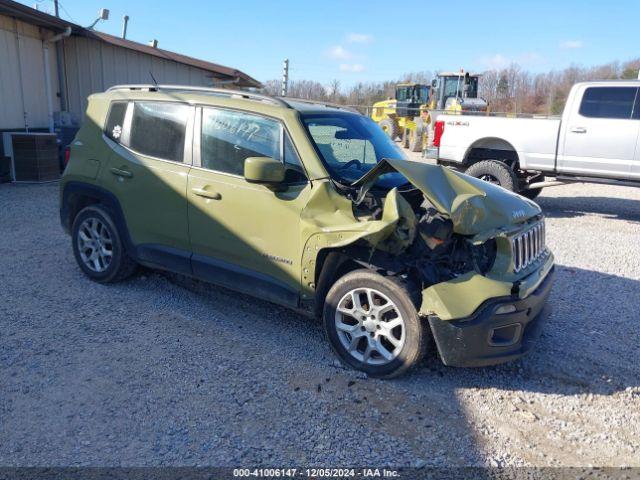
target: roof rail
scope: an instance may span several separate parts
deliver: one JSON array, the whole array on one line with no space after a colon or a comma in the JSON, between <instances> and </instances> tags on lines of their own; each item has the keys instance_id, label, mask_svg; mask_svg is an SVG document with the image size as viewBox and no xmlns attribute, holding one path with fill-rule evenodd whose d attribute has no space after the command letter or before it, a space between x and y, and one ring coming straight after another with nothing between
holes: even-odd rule
<instances>
[{"instance_id":1,"label":"roof rail","mask_svg":"<svg viewBox=\"0 0 640 480\"><path fill-rule=\"evenodd\" d=\"M287 102L279 98L261 94L239 90L228 89L208 87L173 85L129 84L127 85L116 85L107 89L107 92L121 90L137 90L160 91L192 91L208 93L212 93L216 95L237 98L241 98L260 101L266 103L291 108Z\"/></svg>"},{"instance_id":2,"label":"roof rail","mask_svg":"<svg viewBox=\"0 0 640 480\"><path fill-rule=\"evenodd\" d=\"M292 97L273 97L284 101L290 108L291 106L286 102L289 101L315 105L320 105L349 111L351 112L360 114L361 113L354 108L344 105L321 101L317 101Z\"/></svg>"}]
</instances>

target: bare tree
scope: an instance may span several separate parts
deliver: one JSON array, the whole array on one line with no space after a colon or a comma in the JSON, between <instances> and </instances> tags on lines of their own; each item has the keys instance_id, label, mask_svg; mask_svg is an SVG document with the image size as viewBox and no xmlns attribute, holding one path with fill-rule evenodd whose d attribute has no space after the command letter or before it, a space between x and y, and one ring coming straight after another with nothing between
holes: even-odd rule
<instances>
[{"instance_id":1,"label":"bare tree","mask_svg":"<svg viewBox=\"0 0 640 480\"><path fill-rule=\"evenodd\" d=\"M569 91L576 82L588 80L601 80L623 78L637 78L640 67L640 57L623 63L613 62L588 68L573 65L560 71L532 74L515 63L501 70L491 70L484 72L480 80L479 91L480 96L488 101L491 111L539 114L557 114L561 113ZM342 88L339 80L333 80L326 86L314 80L298 80L290 82L289 91L291 96L365 107L377 102L394 96L396 83L411 82L429 84L433 74L428 71L403 74L398 79L379 82L359 82L347 88ZM279 94L280 80L264 81L264 92L271 94Z\"/></svg>"},{"instance_id":2,"label":"bare tree","mask_svg":"<svg viewBox=\"0 0 640 480\"><path fill-rule=\"evenodd\" d=\"M337 102L339 98L340 94L340 81L336 79L335 79L330 82L329 87L329 95L332 102Z\"/></svg>"}]
</instances>

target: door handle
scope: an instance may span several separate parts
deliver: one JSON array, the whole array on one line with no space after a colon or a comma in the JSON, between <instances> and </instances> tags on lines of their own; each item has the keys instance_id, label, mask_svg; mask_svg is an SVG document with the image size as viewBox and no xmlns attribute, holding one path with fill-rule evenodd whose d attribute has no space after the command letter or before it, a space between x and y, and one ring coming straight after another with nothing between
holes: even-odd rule
<instances>
[{"instance_id":1,"label":"door handle","mask_svg":"<svg viewBox=\"0 0 640 480\"><path fill-rule=\"evenodd\" d=\"M588 130L584 127L571 127L570 130L573 133L586 133L587 131Z\"/></svg>"},{"instance_id":2,"label":"door handle","mask_svg":"<svg viewBox=\"0 0 640 480\"><path fill-rule=\"evenodd\" d=\"M208 191L203 188L193 188L192 191L195 195L205 198L215 200L220 200L222 199L222 195L220 193L216 192L212 192Z\"/></svg>"},{"instance_id":3,"label":"door handle","mask_svg":"<svg viewBox=\"0 0 640 480\"><path fill-rule=\"evenodd\" d=\"M115 175L120 177L124 177L129 178L133 177L133 173L129 171L123 169L117 168L110 168L110 172Z\"/></svg>"}]
</instances>

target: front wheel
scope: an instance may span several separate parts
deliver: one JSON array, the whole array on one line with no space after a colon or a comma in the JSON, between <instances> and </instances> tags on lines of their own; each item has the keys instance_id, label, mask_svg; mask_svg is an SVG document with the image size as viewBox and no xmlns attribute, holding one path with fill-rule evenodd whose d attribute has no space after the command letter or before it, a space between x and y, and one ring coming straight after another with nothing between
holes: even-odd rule
<instances>
[{"instance_id":1,"label":"front wheel","mask_svg":"<svg viewBox=\"0 0 640 480\"><path fill-rule=\"evenodd\" d=\"M381 128L390 139L395 141L396 137L398 137L399 133L398 125L390 118L384 118L378 123Z\"/></svg>"},{"instance_id":2,"label":"front wheel","mask_svg":"<svg viewBox=\"0 0 640 480\"><path fill-rule=\"evenodd\" d=\"M399 375L420 361L426 351L426 334L417 312L410 287L395 277L385 277L368 270L357 270L347 274L338 280L328 292L325 302L323 316L325 331L332 347L342 361L353 368L364 372L373 377L389 378Z\"/></svg>"}]
</instances>

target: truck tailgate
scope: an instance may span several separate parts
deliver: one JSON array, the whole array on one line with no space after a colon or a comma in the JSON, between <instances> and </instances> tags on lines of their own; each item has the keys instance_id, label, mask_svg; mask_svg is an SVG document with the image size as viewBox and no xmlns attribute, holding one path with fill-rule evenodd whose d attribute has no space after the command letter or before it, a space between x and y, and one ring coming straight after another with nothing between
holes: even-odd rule
<instances>
[{"instance_id":1,"label":"truck tailgate","mask_svg":"<svg viewBox=\"0 0 640 480\"><path fill-rule=\"evenodd\" d=\"M463 162L471 149L516 150L522 168L546 170L554 170L558 135L561 121L559 117L540 117L522 118L502 116L474 115L438 115L435 121L444 121L444 131L440 140L439 159L459 163Z\"/></svg>"}]
</instances>

